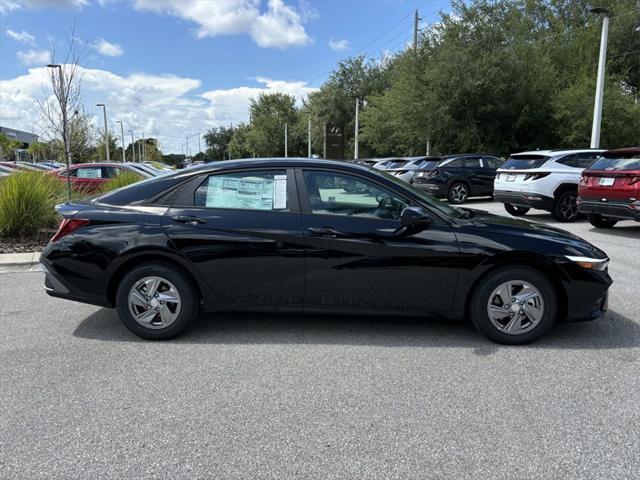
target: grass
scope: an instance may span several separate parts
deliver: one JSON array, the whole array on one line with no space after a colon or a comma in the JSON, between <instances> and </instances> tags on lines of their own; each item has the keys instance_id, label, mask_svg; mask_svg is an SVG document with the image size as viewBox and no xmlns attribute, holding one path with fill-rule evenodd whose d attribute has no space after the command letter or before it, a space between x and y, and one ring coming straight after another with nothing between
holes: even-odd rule
<instances>
[{"instance_id":1,"label":"grass","mask_svg":"<svg viewBox=\"0 0 640 480\"><path fill-rule=\"evenodd\" d=\"M128 172L124 172L113 179L106 182L102 185L98 191L98 194L104 194L113 190L125 187L141 180L141 179L138 175Z\"/></svg>"},{"instance_id":2,"label":"grass","mask_svg":"<svg viewBox=\"0 0 640 480\"><path fill-rule=\"evenodd\" d=\"M45 228L55 227L57 221L57 215L54 209L55 204L65 201L65 185L53 176L37 171L22 171L0 179L0 235L7 237L22 237L34 234Z\"/></svg>"}]
</instances>

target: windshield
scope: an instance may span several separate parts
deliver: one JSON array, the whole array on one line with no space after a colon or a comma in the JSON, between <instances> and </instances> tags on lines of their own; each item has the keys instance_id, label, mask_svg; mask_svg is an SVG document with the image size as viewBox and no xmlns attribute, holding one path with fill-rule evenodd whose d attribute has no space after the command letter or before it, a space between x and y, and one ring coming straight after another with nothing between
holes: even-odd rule
<instances>
[{"instance_id":1,"label":"windshield","mask_svg":"<svg viewBox=\"0 0 640 480\"><path fill-rule=\"evenodd\" d=\"M444 203L432 196L393 176L382 170L373 170L378 174L385 176L385 177L403 188L409 190L421 199L424 203L437 210L441 213L449 217L456 218L461 218L467 215L466 211L449 205Z\"/></svg>"},{"instance_id":2,"label":"windshield","mask_svg":"<svg viewBox=\"0 0 640 480\"><path fill-rule=\"evenodd\" d=\"M542 155L520 155L518 156L511 156L501 168L501 169L505 170L510 169L518 170L538 168L548 161L550 157Z\"/></svg>"},{"instance_id":3,"label":"windshield","mask_svg":"<svg viewBox=\"0 0 640 480\"><path fill-rule=\"evenodd\" d=\"M417 164L418 169L423 170L430 170L434 169L438 166L439 162L440 161L432 160L423 160Z\"/></svg>"},{"instance_id":4,"label":"windshield","mask_svg":"<svg viewBox=\"0 0 640 480\"><path fill-rule=\"evenodd\" d=\"M603 157L597 160L589 169L590 170L624 171L633 170L640 170L640 154L629 154L631 155L620 157Z\"/></svg>"},{"instance_id":5,"label":"windshield","mask_svg":"<svg viewBox=\"0 0 640 480\"><path fill-rule=\"evenodd\" d=\"M409 163L405 160L394 160L392 161L388 161L383 164L384 168L389 169L401 168L402 167L407 163Z\"/></svg>"}]
</instances>

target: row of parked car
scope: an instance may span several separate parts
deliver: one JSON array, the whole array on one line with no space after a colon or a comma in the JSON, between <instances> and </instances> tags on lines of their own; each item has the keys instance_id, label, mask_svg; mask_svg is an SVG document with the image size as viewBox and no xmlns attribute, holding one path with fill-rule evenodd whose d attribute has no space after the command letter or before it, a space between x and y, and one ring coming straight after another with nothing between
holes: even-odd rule
<instances>
[{"instance_id":1,"label":"row of parked car","mask_svg":"<svg viewBox=\"0 0 640 480\"><path fill-rule=\"evenodd\" d=\"M73 188L89 193L97 191L104 183L125 173L133 174L141 179L159 176L174 171L169 167L162 164L147 162L126 162L122 163L110 162L74 164L67 170L63 164L51 162L0 162L0 176L9 175L18 171L34 170L45 171L57 176L64 180L69 177Z\"/></svg>"},{"instance_id":2,"label":"row of parked car","mask_svg":"<svg viewBox=\"0 0 640 480\"><path fill-rule=\"evenodd\" d=\"M437 197L446 198L453 204L462 204L471 196L491 196L497 201L503 203L507 212L514 216L523 216L532 208L548 210L557 221L572 222L586 215L591 224L599 228L610 228L622 219L633 219L640 222L640 146L606 151L597 149L551 150L539 150L513 154L505 161L495 156L480 154L466 154L361 160L356 162L370 165Z\"/></svg>"}]
</instances>

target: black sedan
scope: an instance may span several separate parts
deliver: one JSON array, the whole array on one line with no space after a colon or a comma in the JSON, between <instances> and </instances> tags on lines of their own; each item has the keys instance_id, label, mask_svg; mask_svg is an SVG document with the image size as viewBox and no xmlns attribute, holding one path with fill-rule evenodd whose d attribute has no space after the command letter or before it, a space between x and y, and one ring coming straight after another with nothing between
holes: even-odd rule
<instances>
[{"instance_id":1,"label":"black sedan","mask_svg":"<svg viewBox=\"0 0 640 480\"><path fill-rule=\"evenodd\" d=\"M58 231L41 255L48 295L109 307L116 307L124 324L134 333L148 339L168 339L182 332L201 311L255 310L417 315L471 319L478 330L497 342L522 345L543 335L555 321L594 319L603 313L611 280L607 272L607 254L587 242L564 231L539 224L449 206L382 172L351 163L304 159L255 159L208 164L141 182L85 202L57 206L63 220Z\"/></svg>"},{"instance_id":2,"label":"black sedan","mask_svg":"<svg viewBox=\"0 0 640 480\"><path fill-rule=\"evenodd\" d=\"M489 196L493 195L496 170L502 166L504 162L496 157L478 154L456 154L437 157L429 157L427 165L414 173L413 182L416 187L434 196L448 199L449 203L456 204L463 204L470 196Z\"/></svg>"}]
</instances>

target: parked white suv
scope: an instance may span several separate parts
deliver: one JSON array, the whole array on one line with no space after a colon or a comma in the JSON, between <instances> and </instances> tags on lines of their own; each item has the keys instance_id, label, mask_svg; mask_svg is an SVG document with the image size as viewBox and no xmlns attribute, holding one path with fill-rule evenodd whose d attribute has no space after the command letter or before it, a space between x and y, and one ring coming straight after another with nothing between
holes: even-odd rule
<instances>
[{"instance_id":1,"label":"parked white suv","mask_svg":"<svg viewBox=\"0 0 640 480\"><path fill-rule=\"evenodd\" d=\"M603 150L582 149L580 150L552 150L534 151L512 154L505 164L497 171L494 183L494 200L505 204L506 211L515 216L523 216L532 208L550 211L555 219L562 222L572 222L580 217L576 204L578 184L583 170L592 164Z\"/></svg>"}]
</instances>

